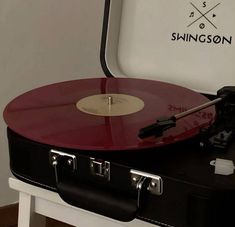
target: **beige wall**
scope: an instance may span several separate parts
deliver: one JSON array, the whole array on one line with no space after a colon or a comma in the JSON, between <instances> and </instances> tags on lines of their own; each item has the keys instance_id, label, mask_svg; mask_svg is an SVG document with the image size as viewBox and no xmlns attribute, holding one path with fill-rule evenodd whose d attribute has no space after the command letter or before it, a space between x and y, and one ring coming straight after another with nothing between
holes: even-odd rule
<instances>
[{"instance_id":1,"label":"beige wall","mask_svg":"<svg viewBox=\"0 0 235 227\"><path fill-rule=\"evenodd\" d=\"M6 104L14 97L26 91L45 84L84 77L103 76L99 61L99 51L104 0L41 0L37 1L31 0L0 0L0 101L0 108L2 112ZM17 194L8 189L7 179L10 175L9 166L8 151L6 135L6 126L1 116L0 121L0 207L18 200Z\"/></svg>"}]
</instances>

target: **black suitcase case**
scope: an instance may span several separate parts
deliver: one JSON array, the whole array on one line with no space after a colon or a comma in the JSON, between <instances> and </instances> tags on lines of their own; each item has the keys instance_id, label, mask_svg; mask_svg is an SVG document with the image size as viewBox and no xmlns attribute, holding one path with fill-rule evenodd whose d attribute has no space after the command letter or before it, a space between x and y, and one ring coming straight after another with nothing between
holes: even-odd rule
<instances>
[{"instance_id":1,"label":"black suitcase case","mask_svg":"<svg viewBox=\"0 0 235 227\"><path fill-rule=\"evenodd\" d=\"M120 153L118 150L111 153L77 150L39 143L24 137L8 128L8 134L11 171L17 178L34 185L58 192L65 201L73 205L122 221L129 221L136 218L161 226L188 227L211 227L234 226L233 215L233 205L235 201L235 176L232 170L231 175L215 174L215 161L219 158L223 160L235 160L235 140L230 141L229 145L222 149L218 149L211 146L201 149L200 143L207 141L204 137L208 140L207 132L203 132L190 139L159 148L151 148L141 151ZM105 0L104 20L101 47L101 63L106 76L113 76L107 61L107 49L114 44L107 44L109 33L120 19L116 14L115 8L122 9L123 1L113 1ZM233 99L227 103L231 109L230 118L233 114ZM114 19L110 20L110 13L114 14Z\"/></svg>"},{"instance_id":2,"label":"black suitcase case","mask_svg":"<svg viewBox=\"0 0 235 227\"><path fill-rule=\"evenodd\" d=\"M8 129L8 134L10 153L10 165L12 173L18 178L28 183L58 192L65 201L71 204L118 220L127 221L137 218L162 226L191 226L195 227L210 226L234 226L233 207L235 199L235 175L223 176L214 174L214 168L209 163L219 157L225 159L234 160L234 144L226 154L200 150L197 139L168 147L157 152L150 149L144 152L124 154L97 154L90 152L90 156L85 152L59 148L38 143L24 138ZM57 183L53 164L53 155L62 154L63 167L58 169L58 180ZM66 161L78 159L79 163L76 170L79 174L75 174L73 168ZM137 185L141 177L146 178L141 189L137 189ZM105 168L100 170L100 165ZM113 180L108 181L108 177ZM92 165L96 165L93 169Z\"/></svg>"}]
</instances>

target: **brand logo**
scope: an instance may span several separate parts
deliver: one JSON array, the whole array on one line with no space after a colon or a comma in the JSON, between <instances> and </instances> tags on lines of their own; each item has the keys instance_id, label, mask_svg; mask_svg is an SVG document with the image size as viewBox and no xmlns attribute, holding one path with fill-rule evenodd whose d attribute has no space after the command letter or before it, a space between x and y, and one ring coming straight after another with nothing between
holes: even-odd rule
<instances>
[{"instance_id":1,"label":"brand logo","mask_svg":"<svg viewBox=\"0 0 235 227\"><path fill-rule=\"evenodd\" d=\"M216 10L220 5L222 3L218 3L212 7L208 7L207 1L202 1L198 7L194 3L190 2L192 9L189 13L189 16L190 22L187 26L188 28L194 26L198 26L199 29L205 32L195 33L193 34L189 33L185 33L173 32L171 35L171 41L190 42L203 43L210 44L214 44L231 45L233 40L232 36L206 34L205 28L206 30L207 26L209 26L216 30L218 29L216 24L216 20L217 16Z\"/></svg>"},{"instance_id":2,"label":"brand logo","mask_svg":"<svg viewBox=\"0 0 235 227\"><path fill-rule=\"evenodd\" d=\"M218 35L214 35L198 34L192 34L182 33L184 34L176 33L172 33L172 36L171 40L174 41L192 42L208 43L208 44L212 43L217 44L232 44L232 36L227 37Z\"/></svg>"}]
</instances>

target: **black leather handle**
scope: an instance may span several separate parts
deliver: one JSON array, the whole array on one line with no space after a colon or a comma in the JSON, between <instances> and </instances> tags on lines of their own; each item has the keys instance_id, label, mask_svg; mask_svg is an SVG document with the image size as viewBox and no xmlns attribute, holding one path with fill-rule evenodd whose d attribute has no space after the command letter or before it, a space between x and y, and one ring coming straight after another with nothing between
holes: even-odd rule
<instances>
[{"instance_id":1,"label":"black leather handle","mask_svg":"<svg viewBox=\"0 0 235 227\"><path fill-rule=\"evenodd\" d=\"M113 193L101 187L96 187L79 182L75 183L71 181L71 182L62 181L57 184L59 194L63 200L72 205L94 212L114 219L127 222L132 220L136 217L137 209L137 201L133 199L129 198L122 194L117 193Z\"/></svg>"},{"instance_id":2,"label":"black leather handle","mask_svg":"<svg viewBox=\"0 0 235 227\"><path fill-rule=\"evenodd\" d=\"M108 191L104 188L98 188L94 186L82 183L76 182L76 184L69 182L59 182L57 186L59 194L63 200L72 205L106 216L115 219L122 221L129 221L133 220L136 216L137 208L137 204L136 200L125 197L123 194L113 193L110 191Z\"/></svg>"},{"instance_id":3,"label":"black leather handle","mask_svg":"<svg viewBox=\"0 0 235 227\"><path fill-rule=\"evenodd\" d=\"M52 150L50 154L50 159L51 163L54 168L55 172L55 178L58 192L61 198L66 202L77 207L90 211L115 219L122 221L130 221L134 219L136 215L138 208L137 197L135 200L133 197L133 191L127 189L124 194L123 190L117 190L117 181L114 189L112 182L107 181L103 179L98 179L96 175L88 174L85 172L89 172L90 169L85 169L84 173L77 171L77 167L75 163L76 157L66 153L58 151Z\"/></svg>"}]
</instances>

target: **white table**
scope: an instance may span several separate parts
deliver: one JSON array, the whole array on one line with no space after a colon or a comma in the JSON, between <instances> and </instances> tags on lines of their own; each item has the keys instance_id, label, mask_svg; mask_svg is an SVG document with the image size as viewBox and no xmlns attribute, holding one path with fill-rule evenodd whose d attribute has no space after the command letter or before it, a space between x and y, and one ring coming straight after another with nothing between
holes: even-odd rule
<instances>
[{"instance_id":1,"label":"white table","mask_svg":"<svg viewBox=\"0 0 235 227\"><path fill-rule=\"evenodd\" d=\"M156 225L150 224L146 222L136 219L130 222L120 222L103 216L80 209L72 206L66 203L61 199L57 193L34 186L23 182L17 179L13 178L9 178L9 187L19 192L19 208L18 227L41 227L45 226L45 217L49 217L63 222L74 226L83 227L159 227Z\"/></svg>"}]
</instances>

